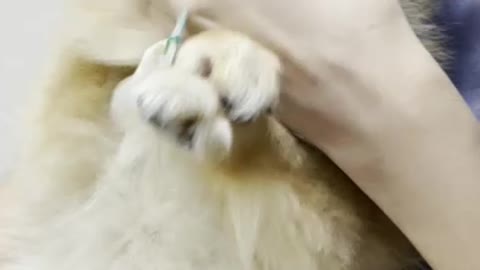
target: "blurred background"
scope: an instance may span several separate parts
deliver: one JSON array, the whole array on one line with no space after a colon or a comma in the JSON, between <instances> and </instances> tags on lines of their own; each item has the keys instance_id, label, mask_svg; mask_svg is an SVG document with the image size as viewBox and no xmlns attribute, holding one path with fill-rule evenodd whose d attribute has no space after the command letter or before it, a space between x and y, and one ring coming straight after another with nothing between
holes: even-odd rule
<instances>
[{"instance_id":1,"label":"blurred background","mask_svg":"<svg viewBox=\"0 0 480 270\"><path fill-rule=\"evenodd\" d=\"M0 179L11 165L16 155L18 132L18 117L25 99L44 64L53 32L57 31L61 18L64 0L0 0L0 32L2 36L0 40L0 154Z\"/></svg>"}]
</instances>

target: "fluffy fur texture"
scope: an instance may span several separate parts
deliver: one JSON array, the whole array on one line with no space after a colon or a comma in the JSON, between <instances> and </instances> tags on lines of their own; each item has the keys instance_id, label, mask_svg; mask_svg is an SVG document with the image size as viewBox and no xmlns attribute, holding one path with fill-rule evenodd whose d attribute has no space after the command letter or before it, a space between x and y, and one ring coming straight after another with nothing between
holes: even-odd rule
<instances>
[{"instance_id":1,"label":"fluffy fur texture","mask_svg":"<svg viewBox=\"0 0 480 270\"><path fill-rule=\"evenodd\" d=\"M17 270L74 270L193 269L286 270L295 269L394 270L417 266L420 258L408 241L374 204L355 187L347 177L321 153L300 143L268 113L278 97L281 64L275 54L243 35L228 31L208 31L189 38L180 51L174 68L165 64L161 56L164 43L154 43L165 37L167 32L157 30L159 24L169 30L174 23L166 6L160 1L118 0L114 1L83 1L77 8L72 30L40 94L38 109L33 114L31 139L26 140L23 157L3 198L15 204L2 210L0 218L0 264L2 269ZM431 17L431 1L402 1L414 27L430 50L441 59L445 59L436 40L439 35L425 20ZM140 66L134 70L141 57Z\"/></svg>"}]
</instances>

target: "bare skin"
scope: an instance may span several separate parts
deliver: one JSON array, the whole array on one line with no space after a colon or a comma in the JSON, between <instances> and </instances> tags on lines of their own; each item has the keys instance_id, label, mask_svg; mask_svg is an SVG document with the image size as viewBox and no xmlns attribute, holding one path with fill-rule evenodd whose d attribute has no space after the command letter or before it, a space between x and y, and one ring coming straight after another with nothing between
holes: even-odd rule
<instances>
[{"instance_id":1,"label":"bare skin","mask_svg":"<svg viewBox=\"0 0 480 270\"><path fill-rule=\"evenodd\" d=\"M290 63L286 72L288 91L284 93L279 114L285 124L329 155L399 226L436 270L456 269L461 270L480 269L480 262L477 258L477 247L480 240L480 213L478 209L480 184L480 132L476 120L450 81L412 32L397 2L392 0L386 1L329 0L316 2L304 0L296 1L294 9L286 2L267 0L258 1L206 0L197 2L193 0L175 3L179 9L186 5L194 11L194 22L205 27L224 26L245 32L270 45L275 44L277 51Z\"/></svg>"}]
</instances>

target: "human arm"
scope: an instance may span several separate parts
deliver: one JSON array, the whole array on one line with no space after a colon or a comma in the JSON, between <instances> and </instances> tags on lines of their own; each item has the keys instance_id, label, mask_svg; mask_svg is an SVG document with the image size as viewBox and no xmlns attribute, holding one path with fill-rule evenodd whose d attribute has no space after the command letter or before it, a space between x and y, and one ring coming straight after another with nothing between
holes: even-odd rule
<instances>
[{"instance_id":1,"label":"human arm","mask_svg":"<svg viewBox=\"0 0 480 270\"><path fill-rule=\"evenodd\" d=\"M480 239L480 212L477 207L480 203L480 154L479 145L480 133L475 119L445 74L426 51L410 29L396 1L356 1L352 0L311 2L297 0L294 7L281 7L285 3L266 1L248 1L237 7L230 1L204 1L205 19L212 15L212 21L250 34L274 47L288 61L286 73L288 89L283 95L279 115L284 123L324 151L390 216L412 241L435 269L480 269L480 264L476 257L476 246Z\"/></svg>"},{"instance_id":2,"label":"human arm","mask_svg":"<svg viewBox=\"0 0 480 270\"><path fill-rule=\"evenodd\" d=\"M477 122L444 73L416 40L406 35L404 45L399 39L382 58L380 47L374 51L378 58L378 63L359 64L357 71L353 62L346 70L331 75L347 86L328 85L321 88L337 91L325 94L313 89L307 93L287 93L283 101L281 116L285 123L323 150L383 209L411 240L435 269L480 269L477 253L480 236L480 212L478 208L480 201L480 135ZM342 97L349 86L359 94L348 93L348 97L356 100L347 100ZM327 123L314 125L319 119ZM376 88L379 92L369 93ZM378 70L371 67L378 64ZM307 86L301 91L309 91Z\"/></svg>"}]
</instances>

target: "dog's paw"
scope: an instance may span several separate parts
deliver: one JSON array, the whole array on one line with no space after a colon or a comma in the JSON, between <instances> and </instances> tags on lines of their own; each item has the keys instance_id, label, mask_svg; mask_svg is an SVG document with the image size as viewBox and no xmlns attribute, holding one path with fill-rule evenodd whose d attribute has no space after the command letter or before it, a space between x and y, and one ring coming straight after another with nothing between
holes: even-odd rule
<instances>
[{"instance_id":1,"label":"dog's paw","mask_svg":"<svg viewBox=\"0 0 480 270\"><path fill-rule=\"evenodd\" d=\"M178 144L191 150L201 158L216 159L223 159L229 152L232 142L232 133L230 124L224 117L219 114L219 99L211 83L197 76L179 71L174 68L154 72L147 76L138 87L137 105L142 118L174 139Z\"/></svg>"},{"instance_id":2,"label":"dog's paw","mask_svg":"<svg viewBox=\"0 0 480 270\"><path fill-rule=\"evenodd\" d=\"M242 35L227 31L211 31L194 36L185 42L178 53L175 64L172 68L163 54L165 43L160 42L147 49L137 70L123 85L124 101L136 100L135 109L143 119L174 139L181 145L187 147L197 154L210 159L224 158L229 154L233 141L231 122L240 123L252 121L261 115L268 112L276 105L279 94L279 75L281 67L278 59L273 53ZM117 112L121 112L125 106L117 106Z\"/></svg>"},{"instance_id":3,"label":"dog's paw","mask_svg":"<svg viewBox=\"0 0 480 270\"><path fill-rule=\"evenodd\" d=\"M232 142L232 132L230 124L221 113L219 96L212 83L198 75L171 66L164 54L164 43L160 42L146 50L141 62L130 82L137 109L142 119L155 127L172 138L180 145L185 147L201 157L206 157L210 159L223 159L229 152Z\"/></svg>"},{"instance_id":4,"label":"dog's paw","mask_svg":"<svg viewBox=\"0 0 480 270\"><path fill-rule=\"evenodd\" d=\"M142 117L150 123L167 132L177 139L180 143L191 146L196 129L202 124L208 122L217 116L219 105L218 97L210 83L194 75L178 71L174 69L167 69L154 72L145 78L138 86L137 105Z\"/></svg>"},{"instance_id":5,"label":"dog's paw","mask_svg":"<svg viewBox=\"0 0 480 270\"><path fill-rule=\"evenodd\" d=\"M276 104L279 96L279 76L281 68L279 59L271 52L243 35L228 31L213 31L200 34L187 40L178 53L176 63L177 67L208 78L214 85L218 93L226 115L231 121L239 123L252 121L262 114L270 112Z\"/></svg>"}]
</instances>

